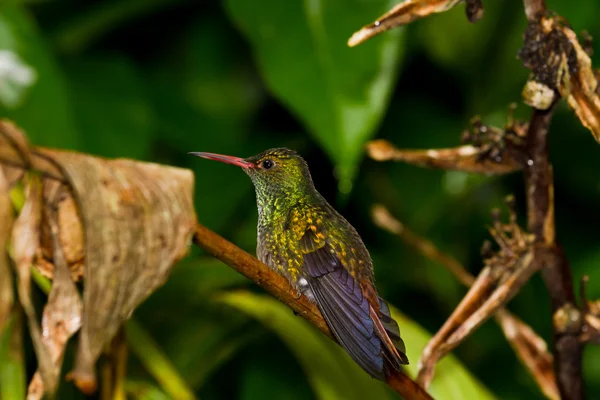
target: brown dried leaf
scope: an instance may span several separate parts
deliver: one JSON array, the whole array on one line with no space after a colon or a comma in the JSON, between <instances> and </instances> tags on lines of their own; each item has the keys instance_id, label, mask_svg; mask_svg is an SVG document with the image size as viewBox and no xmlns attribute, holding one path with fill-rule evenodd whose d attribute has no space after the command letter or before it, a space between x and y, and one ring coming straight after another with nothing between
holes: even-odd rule
<instances>
[{"instance_id":1,"label":"brown dried leaf","mask_svg":"<svg viewBox=\"0 0 600 400\"><path fill-rule=\"evenodd\" d=\"M363 27L358 31L354 33L348 41L348 46L353 47L381 33L399 26L405 25L412 22L417 19L422 18L434 13L440 13L448 10L464 0L406 0L391 9L391 10L372 23ZM483 14L474 8L469 11L475 20ZM476 6L476 1L472 3Z\"/></svg>"},{"instance_id":2,"label":"brown dried leaf","mask_svg":"<svg viewBox=\"0 0 600 400\"><path fill-rule=\"evenodd\" d=\"M583 125L591 131L596 141L600 142L600 98L597 92L598 86L598 81L594 72L589 54L583 49L579 42L575 33L569 28L560 24L560 28L571 43L575 51L577 59L577 70L571 76L571 80L570 85L564 83L559 87L562 95L567 98L569 106L573 109Z\"/></svg>"},{"instance_id":3,"label":"brown dried leaf","mask_svg":"<svg viewBox=\"0 0 600 400\"><path fill-rule=\"evenodd\" d=\"M79 293L71 277L60 243L60 236L56 213L52 210L48 219L54 244L54 279L47 303L44 309L42 320L42 339L49 351L58 375L61 369L63 356L67 341L81 327L83 306ZM27 400L36 400L41 399L44 393L44 387L39 370L34 376L29 386Z\"/></svg>"},{"instance_id":4,"label":"brown dried leaf","mask_svg":"<svg viewBox=\"0 0 600 400\"><path fill-rule=\"evenodd\" d=\"M25 312L33 345L36 355L41 376L48 393L53 394L56 389L58 381L58 371L54 368L51 355L43 340L36 314L31 298L31 271L32 261L39 246L39 231L41 215L41 184L35 176L27 180L26 193L26 201L14 225L11 242L13 250L12 256L17 270L18 280L18 293L20 302Z\"/></svg>"},{"instance_id":5,"label":"brown dried leaf","mask_svg":"<svg viewBox=\"0 0 600 400\"><path fill-rule=\"evenodd\" d=\"M579 42L574 31L558 16L546 16L538 20L532 20L525 34L525 43L520 55L525 65L532 70L533 76L526 86L529 90L524 90L525 99L527 103L539 109L548 109L555 99L549 97L555 89L565 98L583 125L591 131L595 139L600 143L600 97L598 93L598 80L589 55ZM546 92L544 96L539 95Z\"/></svg>"},{"instance_id":6,"label":"brown dried leaf","mask_svg":"<svg viewBox=\"0 0 600 400\"><path fill-rule=\"evenodd\" d=\"M7 245L10 231L13 221L11 201L9 195L9 187L4 173L0 168L0 226L2 227L0 230L0 336L1 336L9 317L13 302L13 296L12 277L8 262Z\"/></svg>"},{"instance_id":7,"label":"brown dried leaf","mask_svg":"<svg viewBox=\"0 0 600 400\"><path fill-rule=\"evenodd\" d=\"M84 270L83 316L74 371L70 375L80 389L87 393L96 389L95 364L100 352L138 305L159 286L165 282L175 262L186 254L194 232L196 220L193 205L193 173L187 170L128 160L106 160L81 154L39 148L28 150L23 134L9 121L0 121L0 165L14 169L39 171L44 183L44 199L59 199L51 203L57 210L45 208L40 216L39 201L28 201L21 214L19 229L13 231L15 253L19 270L19 293L29 318L38 357L41 376L48 392L52 393L61 363L53 364L67 339L76 329L77 301L67 274L78 280ZM51 298L44 321L49 333L45 339L50 345L51 351L44 345L28 294L30 289L29 274L32 261L48 276L54 278L56 290L71 293ZM58 230L52 229L50 218L57 218ZM60 259L65 260L69 268L62 268ZM30 389L39 389L39 383Z\"/></svg>"},{"instance_id":8,"label":"brown dried leaf","mask_svg":"<svg viewBox=\"0 0 600 400\"><path fill-rule=\"evenodd\" d=\"M43 154L60 164L71 187L82 218L85 241L85 265L84 314L75 367L71 376L82 390L89 392L96 387L94 365L103 347L114 335L120 326L149 294L165 282L175 262L185 255L194 232L195 218L192 201L193 174L189 171L127 160L105 160L75 153L47 150L42 150Z\"/></svg>"},{"instance_id":9,"label":"brown dried leaf","mask_svg":"<svg viewBox=\"0 0 600 400\"><path fill-rule=\"evenodd\" d=\"M44 184L44 199L52 199L52 204L56 204L58 210L57 214L59 230L59 236L62 250L73 280L77 282L83 278L84 272L84 253L83 228L81 222L73 196L67 185L57 181L46 180ZM41 231L41 247L37 253L34 262L36 267L42 274L50 279L53 279L54 273L54 266L53 261L54 247L53 238L49 222L49 214L46 208L43 211Z\"/></svg>"}]
</instances>

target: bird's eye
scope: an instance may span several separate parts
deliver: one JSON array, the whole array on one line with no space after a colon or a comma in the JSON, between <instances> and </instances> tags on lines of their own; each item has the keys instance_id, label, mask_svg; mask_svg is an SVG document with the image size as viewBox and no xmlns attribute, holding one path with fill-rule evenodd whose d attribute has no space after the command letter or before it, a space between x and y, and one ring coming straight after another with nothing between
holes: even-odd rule
<instances>
[{"instance_id":1,"label":"bird's eye","mask_svg":"<svg viewBox=\"0 0 600 400\"><path fill-rule=\"evenodd\" d=\"M262 162L262 167L267 170L273 167L274 166L274 162L272 160L268 159L267 159Z\"/></svg>"}]
</instances>

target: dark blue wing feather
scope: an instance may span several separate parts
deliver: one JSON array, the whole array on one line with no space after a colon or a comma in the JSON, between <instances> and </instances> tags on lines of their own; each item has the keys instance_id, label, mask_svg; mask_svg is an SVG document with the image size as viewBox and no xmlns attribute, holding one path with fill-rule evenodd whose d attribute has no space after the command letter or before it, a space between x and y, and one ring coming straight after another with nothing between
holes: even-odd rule
<instances>
[{"instance_id":1,"label":"dark blue wing feather","mask_svg":"<svg viewBox=\"0 0 600 400\"><path fill-rule=\"evenodd\" d=\"M316 303L337 340L363 369L372 376L378 379L385 379L384 370L384 359L381 340L375 334L373 322L370 315L371 307L367 299L363 294L359 285L342 265L337 257L330 251L329 246L325 246L304 255L304 263L308 284L313 294Z\"/></svg>"}]
</instances>

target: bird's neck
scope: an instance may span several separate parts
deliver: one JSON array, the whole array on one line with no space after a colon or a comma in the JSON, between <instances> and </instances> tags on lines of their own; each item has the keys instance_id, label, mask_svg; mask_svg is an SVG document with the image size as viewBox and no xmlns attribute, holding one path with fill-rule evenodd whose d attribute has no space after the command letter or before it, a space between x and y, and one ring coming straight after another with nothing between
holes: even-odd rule
<instances>
[{"instance_id":1,"label":"bird's neck","mask_svg":"<svg viewBox=\"0 0 600 400\"><path fill-rule=\"evenodd\" d=\"M259 218L259 222L264 225L270 224L280 220L285 220L291 209L299 204L311 204L317 202L322 198L313 185L303 188L274 188L255 186Z\"/></svg>"}]
</instances>

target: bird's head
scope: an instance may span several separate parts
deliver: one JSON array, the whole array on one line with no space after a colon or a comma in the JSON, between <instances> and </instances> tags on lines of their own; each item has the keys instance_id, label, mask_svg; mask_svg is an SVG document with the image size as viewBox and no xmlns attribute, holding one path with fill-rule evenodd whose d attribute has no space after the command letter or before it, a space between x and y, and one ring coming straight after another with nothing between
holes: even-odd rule
<instances>
[{"instance_id":1,"label":"bird's head","mask_svg":"<svg viewBox=\"0 0 600 400\"><path fill-rule=\"evenodd\" d=\"M256 189L259 200L283 196L297 196L312 190L313 184L307 164L299 154L292 150L285 148L277 148L264 151L257 155L246 158L242 158L211 153L195 152L190 154L200 157L240 166L250 176Z\"/></svg>"}]
</instances>

